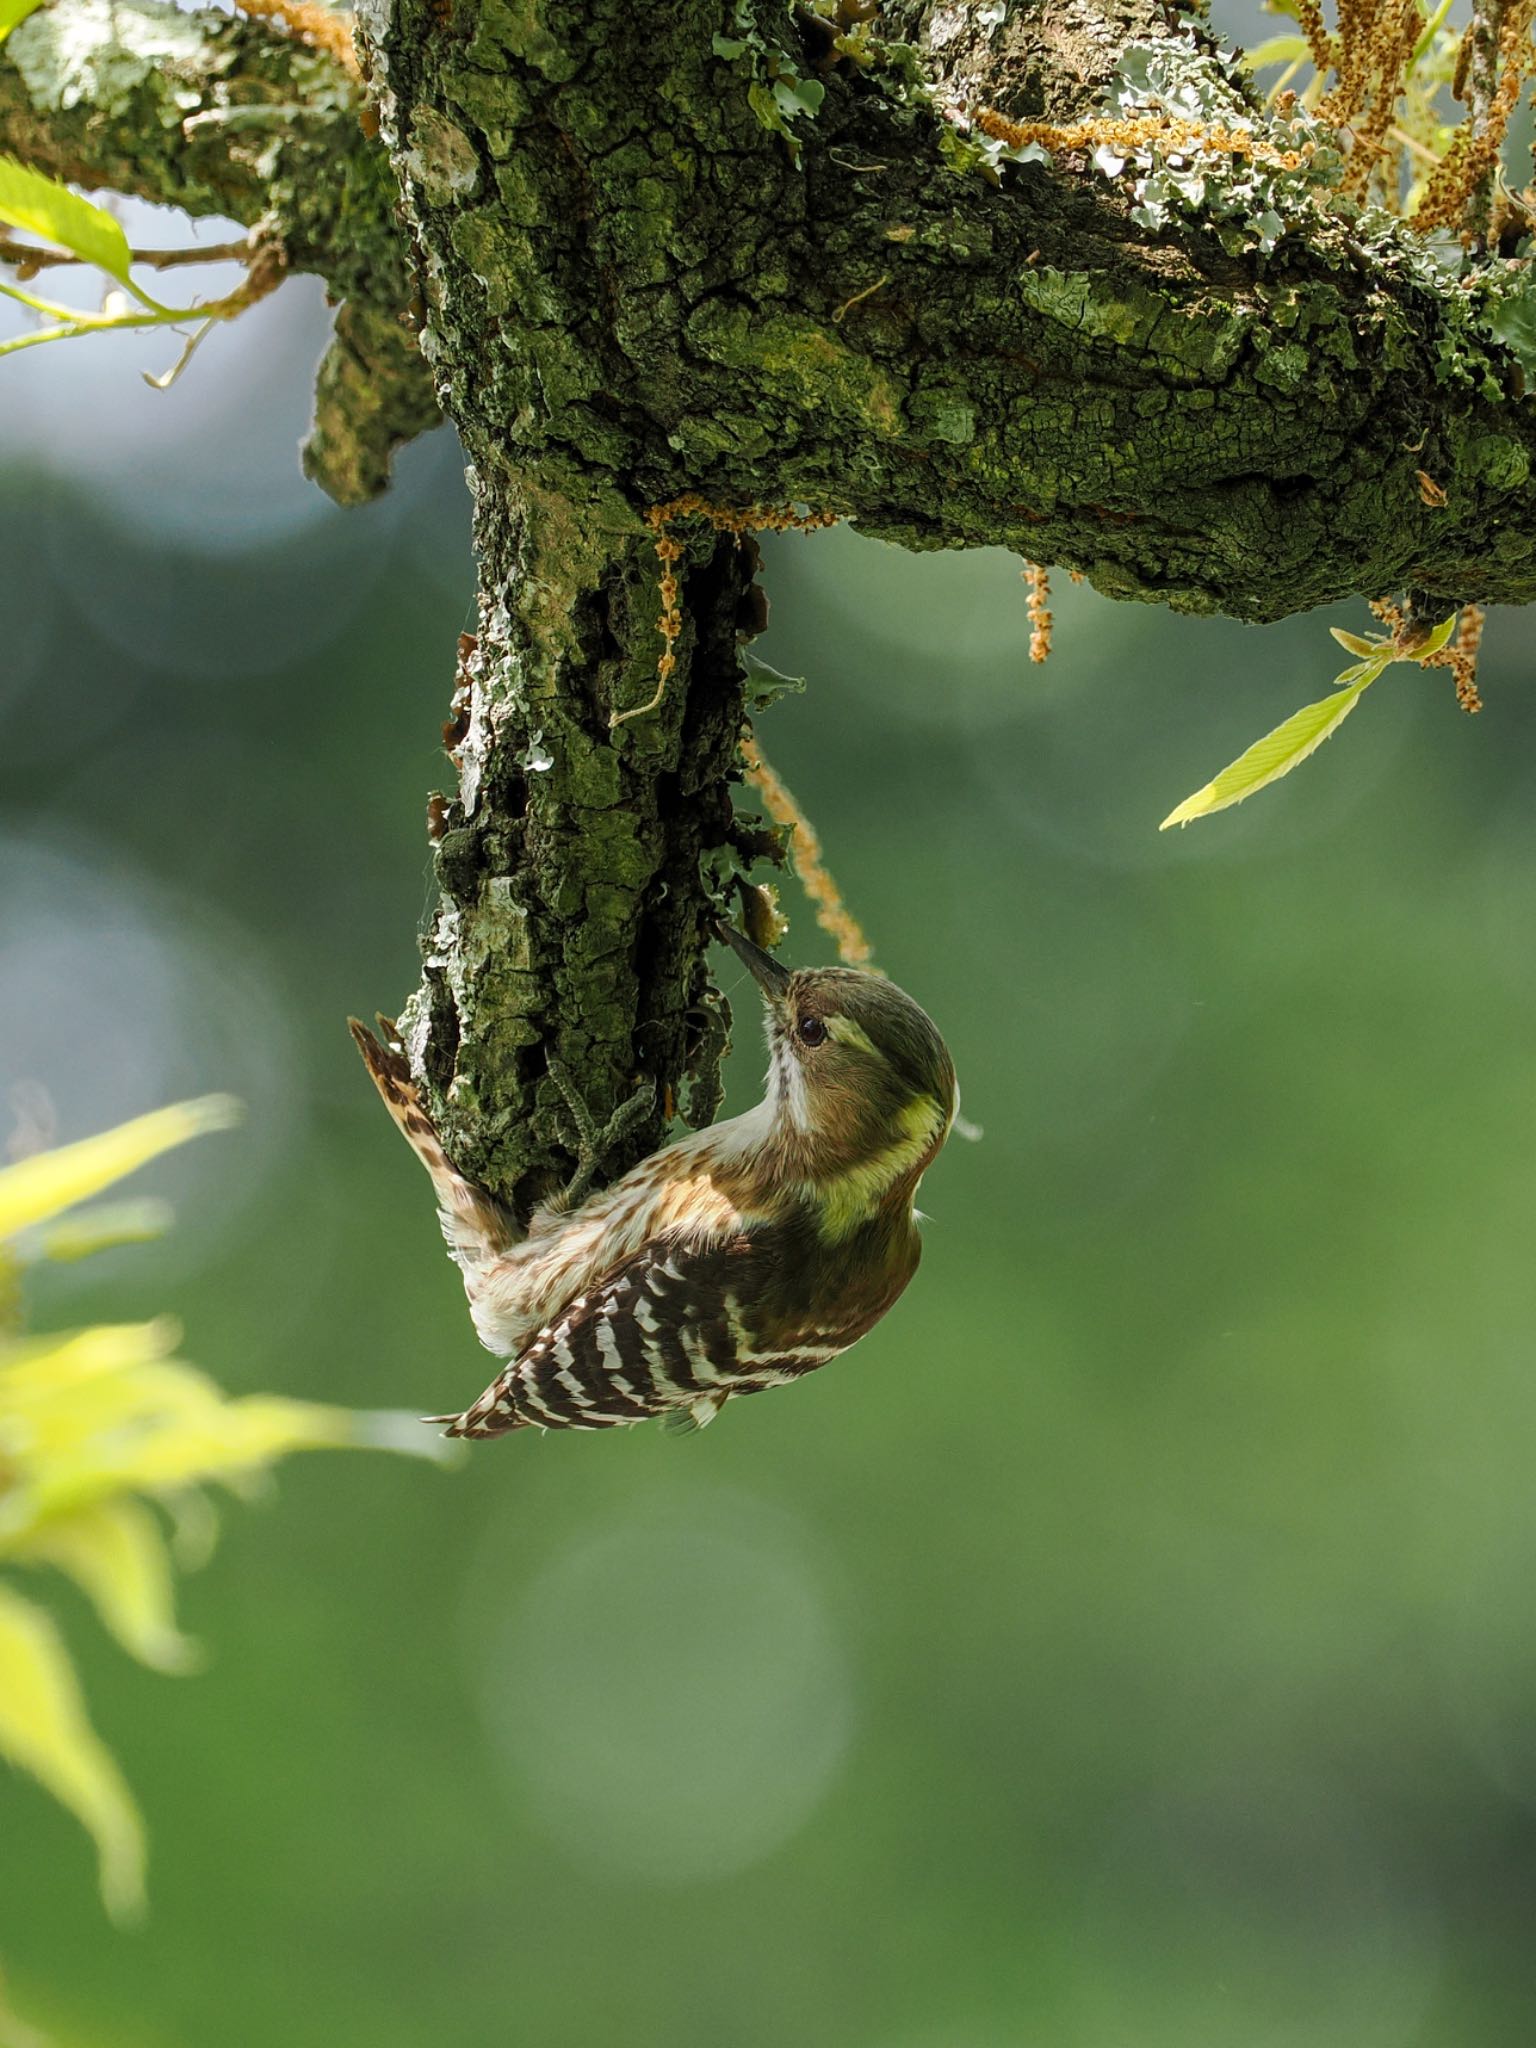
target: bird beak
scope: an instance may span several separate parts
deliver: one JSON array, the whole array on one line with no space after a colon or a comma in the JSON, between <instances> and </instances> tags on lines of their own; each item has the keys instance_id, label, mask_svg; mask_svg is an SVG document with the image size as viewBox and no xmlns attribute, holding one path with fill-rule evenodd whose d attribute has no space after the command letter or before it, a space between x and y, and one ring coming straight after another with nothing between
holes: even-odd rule
<instances>
[{"instance_id":1,"label":"bird beak","mask_svg":"<svg viewBox=\"0 0 1536 2048\"><path fill-rule=\"evenodd\" d=\"M751 973L771 1003L776 1005L783 1001L791 980L791 973L772 956L733 928L722 922L716 922L715 929L718 937L731 948Z\"/></svg>"}]
</instances>

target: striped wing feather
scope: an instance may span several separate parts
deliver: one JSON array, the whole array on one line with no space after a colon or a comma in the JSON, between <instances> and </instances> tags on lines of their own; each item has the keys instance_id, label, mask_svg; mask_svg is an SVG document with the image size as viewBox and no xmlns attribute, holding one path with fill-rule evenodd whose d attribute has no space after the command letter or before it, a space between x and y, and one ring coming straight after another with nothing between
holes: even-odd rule
<instances>
[{"instance_id":1,"label":"striped wing feather","mask_svg":"<svg viewBox=\"0 0 1536 2048\"><path fill-rule=\"evenodd\" d=\"M783 1292L787 1246L781 1231L765 1226L699 1248L675 1237L653 1241L579 1296L533 1338L472 1407L451 1422L448 1434L483 1438L521 1427L604 1429L669 1414L702 1425L732 1396L783 1383L823 1364L861 1333L789 1332L773 1307Z\"/></svg>"}]
</instances>

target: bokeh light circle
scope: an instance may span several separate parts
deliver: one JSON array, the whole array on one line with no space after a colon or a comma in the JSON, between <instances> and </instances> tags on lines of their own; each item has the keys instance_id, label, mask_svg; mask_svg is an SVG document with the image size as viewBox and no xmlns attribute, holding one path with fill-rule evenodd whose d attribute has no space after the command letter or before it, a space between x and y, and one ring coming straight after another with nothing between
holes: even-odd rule
<instances>
[{"instance_id":1,"label":"bokeh light circle","mask_svg":"<svg viewBox=\"0 0 1536 2048\"><path fill-rule=\"evenodd\" d=\"M500 1625L478 1639L476 1682L487 1728L518 1801L572 1861L603 1874L659 1884L687 1884L726 1875L760 1862L804 1826L831 1783L847 1748L852 1719L852 1675L816 1562L793 1522L761 1503L733 1493L700 1491L664 1508L639 1503L572 1541L548 1560Z\"/></svg>"},{"instance_id":2,"label":"bokeh light circle","mask_svg":"<svg viewBox=\"0 0 1536 2048\"><path fill-rule=\"evenodd\" d=\"M131 1191L167 1190L178 1203L177 1229L152 1254L157 1272L190 1268L207 1256L211 1244L240 1230L243 1209L290 1146L302 1100L286 1018L273 993L273 973L255 940L184 892L174 891L81 833L71 845L47 837L0 836L0 886L8 909L0 944L0 1122L10 1129L19 1097L46 1104L57 1142L76 1139L177 1099L218 1090L236 1093L246 1107L246 1125L219 1156L211 1141L154 1164ZM92 1285L114 1280L116 1254L108 1253L88 1266ZM218 1200L188 1201L190 1192L217 1186Z\"/></svg>"}]
</instances>

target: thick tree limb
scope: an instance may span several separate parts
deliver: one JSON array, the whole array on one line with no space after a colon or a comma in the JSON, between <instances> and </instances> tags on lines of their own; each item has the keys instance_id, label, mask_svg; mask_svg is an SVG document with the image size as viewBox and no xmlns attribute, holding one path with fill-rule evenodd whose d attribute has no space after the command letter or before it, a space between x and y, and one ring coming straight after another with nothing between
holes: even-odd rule
<instances>
[{"instance_id":1,"label":"thick tree limb","mask_svg":"<svg viewBox=\"0 0 1536 2048\"><path fill-rule=\"evenodd\" d=\"M829 72L821 112L799 125L800 164L750 107L748 77L710 52L720 9L535 8L541 62L507 47L521 35L484 10L470 39L419 36L414 0L401 0L395 30L423 60L422 93L408 115L464 166L458 183L407 176L427 264L444 401L460 419L516 433L520 455L574 476L622 477L635 504L689 487L728 504L794 495L910 545L1001 544L1081 568L1106 592L1264 620L1350 593L1416 585L1443 598L1536 596L1532 414L1507 402L1516 366L1469 318L1464 295L1414 252L1408 234L1329 218L1324 192L1270 251L1226 249L1199 212L1152 232L1135 224L1125 186L1075 160L1006 170L1001 190L949 167L938 113L892 99L889 80ZM790 9L763 5L764 40L813 72ZM1012 37L998 49L1004 96L1033 95ZM1443 510L1422 503L1419 469L1448 492ZM1234 167L1209 163L1210 215ZM1207 60L1212 100L1243 101ZM1182 38L1146 28L1147 46L1182 50ZM982 91L985 71L968 45L967 83Z\"/></svg>"},{"instance_id":2,"label":"thick tree limb","mask_svg":"<svg viewBox=\"0 0 1536 2048\"><path fill-rule=\"evenodd\" d=\"M634 6L627 0L462 0L446 23L432 0L371 0L365 13L383 119L423 266L428 358L474 467L486 627L472 684L474 763L439 860L446 892L409 1038L453 1147L496 1185L529 1200L550 1167L546 1050L587 1081L604 1112L637 1072L674 1082L697 1042L705 894L691 842L677 858L677 771L688 772L705 845L728 838L723 786L740 687L729 632L742 581L725 548L686 587L697 644L658 715L607 733L603 712L650 695L654 576L640 522L645 506L690 490L731 508L797 499L914 546L996 543L1081 567L1103 591L1262 620L1343 594L1413 586L1444 607L1469 595L1536 596L1528 415L1504 397L1514 367L1398 229L1361 230L1297 188L1281 233L1230 234L1243 182L1229 161L1209 165L1210 205L1152 231L1131 219L1133 195L1081 153L986 180L957 166L952 129L894 51L863 71L838 62L826 31L774 0ZM1049 0L1039 9L907 8L939 86L1063 121L1089 111L1132 45L1170 60L1221 115L1251 111L1215 56L1148 1ZM759 92L774 71L825 87L818 111L774 125ZM1424 504L1421 468L1448 492L1444 511Z\"/></svg>"},{"instance_id":3,"label":"thick tree limb","mask_svg":"<svg viewBox=\"0 0 1536 2048\"><path fill-rule=\"evenodd\" d=\"M345 503L384 487L390 449L440 417L412 335L399 325L414 292L408 253L395 220L396 188L387 155L360 127L361 92L331 58L256 21L218 14L188 14L158 0L66 0L29 16L0 49L0 148L53 175L261 228L291 269L318 273L349 313L322 368L317 431L305 455L310 476ZM366 393L356 370L361 359L368 368Z\"/></svg>"},{"instance_id":4,"label":"thick tree limb","mask_svg":"<svg viewBox=\"0 0 1536 2048\"><path fill-rule=\"evenodd\" d=\"M572 1164L567 1117L545 1063L556 1055L603 1114L646 1076L658 1083L658 1110L633 1147L655 1143L667 1099L694 1073L697 1116L710 1112L722 1014L699 964L709 898L744 845L728 790L744 702L737 627L753 621L748 550L694 528L679 665L656 712L611 729L610 716L652 696L659 603L645 508L690 491L732 509L796 500L917 548L993 543L1080 568L1105 593L1264 621L1343 595L1411 589L1424 608L1536 598L1535 424L1515 358L1401 226L1338 209L1318 172L1275 163L1299 138L1259 134L1259 155L1167 143L1154 176L1094 135L987 175L962 120L968 106L1061 125L1105 109L1229 132L1258 117L1219 51L1155 0L888 0L887 22L917 47L837 41L837 27L777 0L364 0L364 39L425 313L421 349L472 464L482 617L453 746L462 788L437 808L442 904L427 946L426 979L402 1022L454 1156L525 1208ZM96 71L74 63L75 100L56 89L71 34L104 0L60 0L20 52L22 112L0 55L0 138L30 120L35 157L166 196L250 218L276 204L298 249L376 322L332 379L348 418L363 413L381 329L404 295L381 157L339 135L339 81L313 123L279 121L261 145L236 141L250 105L267 121L275 85L226 90L224 38L263 32L181 16L206 132L142 80L131 113L113 90L92 127ZM132 136L168 121L172 163L132 158ZM322 132L350 167L339 182L304 142ZM363 489L378 467L339 457Z\"/></svg>"}]
</instances>

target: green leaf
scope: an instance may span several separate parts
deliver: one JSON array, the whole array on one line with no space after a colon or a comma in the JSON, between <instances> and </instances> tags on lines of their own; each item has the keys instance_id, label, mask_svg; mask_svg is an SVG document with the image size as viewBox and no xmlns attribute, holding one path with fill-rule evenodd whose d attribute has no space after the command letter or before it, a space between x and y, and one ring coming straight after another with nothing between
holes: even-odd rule
<instances>
[{"instance_id":1,"label":"green leaf","mask_svg":"<svg viewBox=\"0 0 1536 2048\"><path fill-rule=\"evenodd\" d=\"M52 2048L50 2040L21 2019L10 2003L4 1976L0 1973L0 2048Z\"/></svg>"},{"instance_id":2,"label":"green leaf","mask_svg":"<svg viewBox=\"0 0 1536 2048\"><path fill-rule=\"evenodd\" d=\"M1449 640L1458 615L1454 612L1428 633L1424 640L1397 654L1392 658L1422 663L1428 657L1441 651Z\"/></svg>"},{"instance_id":3,"label":"green leaf","mask_svg":"<svg viewBox=\"0 0 1536 2048\"><path fill-rule=\"evenodd\" d=\"M1244 52L1242 60L1245 69L1252 71L1272 65L1297 63L1310 60L1311 52L1305 37L1297 35L1284 35L1271 38L1254 48Z\"/></svg>"},{"instance_id":4,"label":"green leaf","mask_svg":"<svg viewBox=\"0 0 1536 2048\"><path fill-rule=\"evenodd\" d=\"M197 1647L176 1628L170 1556L165 1536L152 1511L133 1499L105 1499L43 1524L13 1550L13 1554L25 1562L51 1565L71 1577L94 1605L104 1625L130 1653L146 1665L165 1672L186 1672L198 1663Z\"/></svg>"},{"instance_id":5,"label":"green leaf","mask_svg":"<svg viewBox=\"0 0 1536 2048\"><path fill-rule=\"evenodd\" d=\"M151 1197L138 1200L95 1204L44 1228L38 1235L38 1249L42 1257L59 1262L73 1262L102 1250L130 1243L150 1242L165 1234L175 1216L169 1204Z\"/></svg>"},{"instance_id":6,"label":"green leaf","mask_svg":"<svg viewBox=\"0 0 1536 2048\"><path fill-rule=\"evenodd\" d=\"M232 1096L214 1095L155 1111L99 1135L27 1158L0 1170L0 1240L24 1228L49 1221L52 1217L97 1193L165 1151L201 1133L228 1128L239 1119L239 1105Z\"/></svg>"},{"instance_id":7,"label":"green leaf","mask_svg":"<svg viewBox=\"0 0 1536 2048\"><path fill-rule=\"evenodd\" d=\"M1329 630L1332 637L1348 652L1363 660L1373 659L1381 650L1382 643L1378 640L1359 635L1333 626Z\"/></svg>"},{"instance_id":8,"label":"green leaf","mask_svg":"<svg viewBox=\"0 0 1536 2048\"><path fill-rule=\"evenodd\" d=\"M0 1326L0 1561L7 1567L45 1567L68 1574L92 1602L104 1624L132 1654L161 1671L188 1669L194 1650L175 1625L171 1563L209 1546L214 1516L201 1487L212 1480L246 1493L289 1451L342 1446L383 1449L443 1460L452 1450L403 1413L362 1412L256 1394L231 1401L204 1375L172 1357L180 1334L172 1320L160 1320L30 1338ZM90 1725L67 1651L49 1616L0 1583L0 1757L28 1771L84 1824L96 1841L103 1896L111 1913L126 1918L142 1905L145 1849L141 1819L114 1761ZM165 1221L159 1204L100 1204L61 1224L54 1219L171 1146L232 1121L237 1107L229 1097L213 1096L163 1109L109 1132L0 1169L0 1320L14 1312L6 1292L19 1248L73 1257L99 1244L144 1235ZM168 1507L177 1525L173 1544L146 1499L146 1494ZM15 2047L0 2006L0 2048Z\"/></svg>"},{"instance_id":9,"label":"green leaf","mask_svg":"<svg viewBox=\"0 0 1536 2048\"><path fill-rule=\"evenodd\" d=\"M114 217L66 186L10 158L0 157L0 221L37 235L101 269L122 284L129 284L130 253L124 230Z\"/></svg>"},{"instance_id":10,"label":"green leaf","mask_svg":"<svg viewBox=\"0 0 1536 2048\"><path fill-rule=\"evenodd\" d=\"M42 0L0 0L0 43L4 42L9 33L42 4Z\"/></svg>"},{"instance_id":11,"label":"green leaf","mask_svg":"<svg viewBox=\"0 0 1536 2048\"><path fill-rule=\"evenodd\" d=\"M712 50L715 55L727 60L733 60L744 54L750 48L746 39L729 37L716 32L712 38Z\"/></svg>"},{"instance_id":12,"label":"green leaf","mask_svg":"<svg viewBox=\"0 0 1536 2048\"><path fill-rule=\"evenodd\" d=\"M1213 780L1182 803L1164 820L1160 830L1184 824L1241 802L1281 778L1311 754L1337 728L1384 666L1372 663L1371 671L1345 690L1303 708L1249 748Z\"/></svg>"},{"instance_id":13,"label":"green leaf","mask_svg":"<svg viewBox=\"0 0 1536 2048\"><path fill-rule=\"evenodd\" d=\"M96 1842L103 1899L115 1919L131 1919L143 1906L145 1849L141 1818L116 1764L89 1723L72 1664L49 1616L0 1586L0 1754L29 1772L82 1822Z\"/></svg>"},{"instance_id":14,"label":"green leaf","mask_svg":"<svg viewBox=\"0 0 1536 2048\"><path fill-rule=\"evenodd\" d=\"M1347 651L1363 657L1334 678L1335 695L1303 708L1251 747L1216 778L1183 802L1162 822L1161 831L1237 804L1279 779L1311 754L1353 709L1363 691L1395 661L1421 663L1447 646L1458 617L1454 612L1413 645L1400 649L1393 640L1356 635L1339 628L1329 628L1331 634Z\"/></svg>"},{"instance_id":15,"label":"green leaf","mask_svg":"<svg viewBox=\"0 0 1536 2048\"><path fill-rule=\"evenodd\" d=\"M1375 681L1395 657L1389 649L1385 651L1379 650L1368 659L1353 664L1333 679L1334 689L1341 689L1363 681Z\"/></svg>"},{"instance_id":16,"label":"green leaf","mask_svg":"<svg viewBox=\"0 0 1536 2048\"><path fill-rule=\"evenodd\" d=\"M1440 4L1431 12L1411 55L1409 69L1415 67L1430 50L1437 34L1445 22L1454 0L1440 0Z\"/></svg>"}]
</instances>

